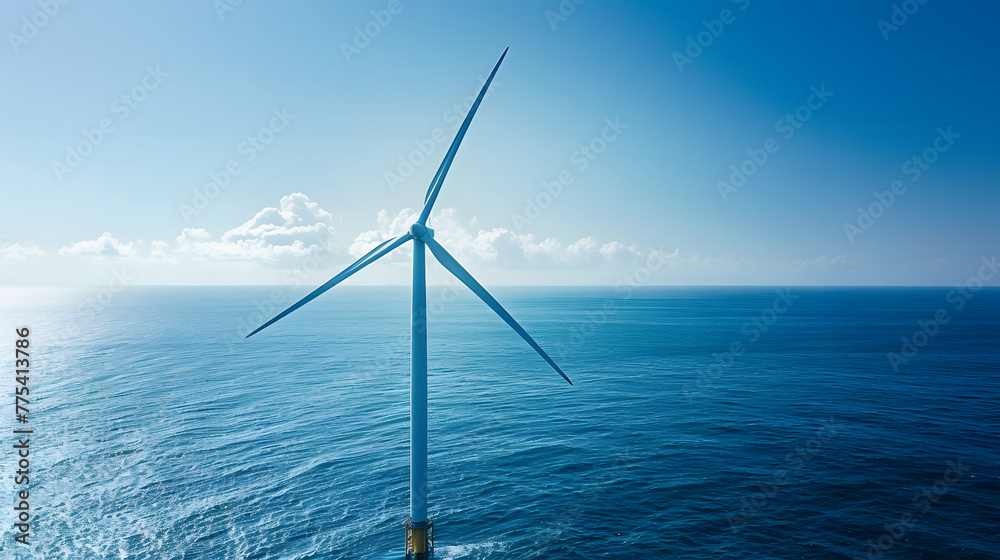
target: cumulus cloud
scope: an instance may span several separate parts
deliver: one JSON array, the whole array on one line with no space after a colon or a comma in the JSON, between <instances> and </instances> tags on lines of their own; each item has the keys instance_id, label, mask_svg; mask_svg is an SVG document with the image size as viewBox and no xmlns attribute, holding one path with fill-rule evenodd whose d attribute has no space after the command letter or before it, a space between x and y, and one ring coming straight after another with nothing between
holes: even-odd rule
<instances>
[{"instance_id":1,"label":"cumulus cloud","mask_svg":"<svg viewBox=\"0 0 1000 560\"><path fill-rule=\"evenodd\" d=\"M585 237L565 246L554 238L538 240L531 234L519 234L505 228L479 229L474 233L458 219L455 208L445 208L431 218L430 222L435 232L435 239L457 258L510 267L581 268L599 267L611 264L626 264L644 257L644 253L634 246L627 246L618 242L601 243L592 237ZM384 210L378 213L378 229L367 231L357 236L349 251L353 256L359 257L369 251L382 240L403 234L417 218L417 213L412 209L406 209L393 216ZM474 219L469 221L468 226L476 224Z\"/></svg>"},{"instance_id":2,"label":"cumulus cloud","mask_svg":"<svg viewBox=\"0 0 1000 560\"><path fill-rule=\"evenodd\" d=\"M256 261L273 266L289 265L302 258L340 249L333 244L334 227L330 225L334 217L302 193L294 193L280 199L279 208L269 207L260 211L251 219L239 226L224 232L217 241L208 231L198 228L185 228L176 239L176 254L198 259Z\"/></svg>"},{"instance_id":3,"label":"cumulus cloud","mask_svg":"<svg viewBox=\"0 0 1000 560\"><path fill-rule=\"evenodd\" d=\"M412 209L407 208L400 212L396 216L392 216L384 209L379 211L377 215L378 229L366 231L358 235L350 246L348 251L354 258L359 258L370 251L383 240L397 237L407 231L412 224L417 220L418 214ZM398 249L395 253L406 254Z\"/></svg>"},{"instance_id":4,"label":"cumulus cloud","mask_svg":"<svg viewBox=\"0 0 1000 560\"><path fill-rule=\"evenodd\" d=\"M177 262L169 243L162 241L155 240L147 245L143 240L130 241L126 243L121 242L109 233L105 232L95 240L91 240L76 242L60 248L59 255L68 256L110 258L117 260L130 260L143 263L152 262Z\"/></svg>"},{"instance_id":5,"label":"cumulus cloud","mask_svg":"<svg viewBox=\"0 0 1000 560\"><path fill-rule=\"evenodd\" d=\"M249 220L218 235L201 228L184 228L172 242L156 240L146 243L140 240L123 243L107 232L94 240L76 242L60 248L59 255L114 258L149 263L176 263L195 261L236 261L276 268L289 268L299 265L306 256L329 262L327 266L342 265L344 259L331 259L344 248L354 259L368 252L381 241L402 235L417 220L418 212L408 208L393 214L383 209L376 215L376 227L359 234L344 247L334 243L333 215L301 193L294 193L281 198L279 205L262 209ZM480 228L475 218L462 220L454 208L444 208L430 219L436 239L461 261L470 264L481 263L507 269L586 271L609 271L624 270L656 259L668 268L684 273L694 271L733 271L743 260L715 259L681 255L680 251L646 250L617 241L608 241L589 236L575 240L539 239L530 234L521 234L502 227ZM45 254L35 246L0 248L0 257L23 258ZM405 262L413 251L407 244L382 262ZM808 262L837 264L846 259L842 257L828 258L824 256Z\"/></svg>"},{"instance_id":6,"label":"cumulus cloud","mask_svg":"<svg viewBox=\"0 0 1000 560\"><path fill-rule=\"evenodd\" d=\"M141 262L162 262L177 263L184 259L220 261L252 261L268 266L289 266L304 257L322 254L326 257L341 250L333 242L334 228L331 224L334 217L302 193L294 193L281 198L279 207L264 208L251 219L216 238L207 230L198 228L184 228L172 244L166 241L155 240L147 244L141 240L122 242L106 232L96 239L72 243L59 249L59 255L76 256L126 258ZM11 258L42 253L36 248L10 248Z\"/></svg>"},{"instance_id":7,"label":"cumulus cloud","mask_svg":"<svg viewBox=\"0 0 1000 560\"><path fill-rule=\"evenodd\" d=\"M23 245L16 243L12 245L7 245L0 247L0 257L5 259L20 260L27 260L28 258L44 256L46 253L32 243L27 243Z\"/></svg>"},{"instance_id":8,"label":"cumulus cloud","mask_svg":"<svg viewBox=\"0 0 1000 560\"><path fill-rule=\"evenodd\" d=\"M145 258L146 260L156 262L172 262L176 264L177 260L173 253L172 249L169 243L159 240L155 240L151 242L149 251Z\"/></svg>"},{"instance_id":9,"label":"cumulus cloud","mask_svg":"<svg viewBox=\"0 0 1000 560\"><path fill-rule=\"evenodd\" d=\"M122 243L108 232L104 232L100 237L94 240L81 241L70 244L59 249L59 254L67 256L89 256L112 257L135 257L137 254L134 242Z\"/></svg>"}]
</instances>

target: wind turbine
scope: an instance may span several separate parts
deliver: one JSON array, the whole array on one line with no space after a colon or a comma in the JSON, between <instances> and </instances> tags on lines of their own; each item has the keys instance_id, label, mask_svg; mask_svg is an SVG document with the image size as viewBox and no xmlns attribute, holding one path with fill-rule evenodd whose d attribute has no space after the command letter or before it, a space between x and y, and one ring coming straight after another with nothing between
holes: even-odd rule
<instances>
[{"instance_id":1,"label":"wind turbine","mask_svg":"<svg viewBox=\"0 0 1000 560\"><path fill-rule=\"evenodd\" d=\"M434 239L434 232L427 224L432 209L451 164L477 110L507 52L505 49L471 108L429 186L421 213L409 231L393 239L385 240L334 277L247 335L248 338L286 316L375 261L408 242L413 241L411 324L411 430L410 517L406 524L406 554L409 559L411 548L415 558L426 558L429 550L428 533L432 534L432 526L427 517L427 358L425 248L427 246L439 263L469 288L492 309L570 384L571 380L539 345L464 267Z\"/></svg>"}]
</instances>

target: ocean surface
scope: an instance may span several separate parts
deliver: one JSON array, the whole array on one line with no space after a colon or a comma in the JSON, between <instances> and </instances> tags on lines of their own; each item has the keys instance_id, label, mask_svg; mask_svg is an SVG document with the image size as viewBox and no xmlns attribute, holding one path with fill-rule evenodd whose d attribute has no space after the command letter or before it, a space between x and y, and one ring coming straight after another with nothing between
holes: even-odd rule
<instances>
[{"instance_id":1,"label":"ocean surface","mask_svg":"<svg viewBox=\"0 0 1000 560\"><path fill-rule=\"evenodd\" d=\"M630 292L590 288L498 288L491 290L575 381L571 387L469 291L429 287L429 507L436 534L435 559L720 559L823 558L1000 559L1000 289L956 292L951 288L637 288ZM307 291L285 288L126 287L106 289L0 288L0 343L9 359L14 353L15 328L29 326L31 361L29 423L16 423L12 398L0 413L8 439L0 458L5 482L0 557L54 559L243 559L400 558L408 503L409 288L338 287L248 341L241 336ZM14 428L31 427L31 546L14 545ZM13 360L4 363L8 396L14 390Z\"/></svg>"}]
</instances>

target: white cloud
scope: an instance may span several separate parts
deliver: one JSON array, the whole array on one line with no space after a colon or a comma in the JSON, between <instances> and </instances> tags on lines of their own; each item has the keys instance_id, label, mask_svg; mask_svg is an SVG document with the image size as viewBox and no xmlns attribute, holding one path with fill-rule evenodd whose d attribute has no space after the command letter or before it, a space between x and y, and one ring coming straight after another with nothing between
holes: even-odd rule
<instances>
[{"instance_id":1,"label":"white cloud","mask_svg":"<svg viewBox=\"0 0 1000 560\"><path fill-rule=\"evenodd\" d=\"M60 249L59 255L95 256L129 258L144 262L178 262L182 259L213 261L249 261L273 267L293 266L305 257L322 255L324 260L342 248L333 243L334 229L330 224L335 217L301 192L282 197L278 208L264 208L248 221L225 232L217 238L203 228L184 228L173 245L164 241L153 241L147 245L141 241L123 243L107 233L94 240L73 243ZM462 223L453 208L445 208L432 217L435 238L459 259L495 265L500 267L577 270L626 266L648 256L636 247L614 241L603 243L592 237L586 237L566 245L554 238L538 240L531 234L519 234L504 228L471 229L476 223L475 218ZM377 228L358 234L347 251L356 258L367 252L383 240L401 235L417 220L417 211L407 208L393 215L382 209L377 215ZM394 253L392 261L400 262L412 254L406 247ZM22 249L22 253L32 254L30 250Z\"/></svg>"},{"instance_id":2,"label":"white cloud","mask_svg":"<svg viewBox=\"0 0 1000 560\"><path fill-rule=\"evenodd\" d=\"M349 253L357 259L367 253L383 240L397 237L407 231L412 224L417 220L418 214L412 209L401 210L395 217L391 217L386 210L380 210L377 215L378 229L370 230L359 234L349 248ZM395 251L402 254L409 254L402 251Z\"/></svg>"},{"instance_id":3,"label":"white cloud","mask_svg":"<svg viewBox=\"0 0 1000 560\"><path fill-rule=\"evenodd\" d=\"M474 234L458 220L455 208L444 208L429 221L435 232L435 238L459 260L472 260L507 267L559 268L572 269L591 268L614 264L620 265L635 261L643 257L644 253L634 246L627 246L618 242L600 243L592 237L583 238L567 246L552 238L537 241L532 234L519 234L504 228L480 229ZM357 236L350 248L350 253L359 258L382 240L400 235L417 219L417 213L408 207L392 217L384 209L378 213L378 229L367 231ZM472 226L477 221L473 218L467 225Z\"/></svg>"},{"instance_id":4,"label":"white cloud","mask_svg":"<svg viewBox=\"0 0 1000 560\"><path fill-rule=\"evenodd\" d=\"M214 240L209 232L203 229L185 228L177 238L176 253L193 259L255 261L271 266L289 266L306 256L315 256L326 251L338 252L340 248L333 244L334 228L330 224L334 217L302 193L294 193L281 198L280 208L267 207L258 212L254 217L243 224L223 233L219 240Z\"/></svg>"},{"instance_id":5,"label":"white cloud","mask_svg":"<svg viewBox=\"0 0 1000 560\"><path fill-rule=\"evenodd\" d=\"M37 257L44 256L46 253L32 243L27 243L23 246L17 243L11 245L7 245L0 247L0 256L5 259L22 260L26 260L31 257Z\"/></svg>"},{"instance_id":6,"label":"white cloud","mask_svg":"<svg viewBox=\"0 0 1000 560\"><path fill-rule=\"evenodd\" d=\"M170 262L174 263L178 262L174 255L169 243L159 240L153 240L150 245L150 250L145 258L147 261L158 262Z\"/></svg>"},{"instance_id":7,"label":"white cloud","mask_svg":"<svg viewBox=\"0 0 1000 560\"><path fill-rule=\"evenodd\" d=\"M288 245L297 241L306 242L315 241L317 233L325 234L326 237L334 235L334 228L328 225L334 218L332 214L320 208L318 204L310 201L307 196L301 193L294 193L281 199L279 208L266 208L257 213L255 217L238 227L224 233L221 241L228 243L238 243L242 241L259 242L264 245Z\"/></svg>"},{"instance_id":8,"label":"white cloud","mask_svg":"<svg viewBox=\"0 0 1000 560\"><path fill-rule=\"evenodd\" d=\"M173 241L155 240L147 243L140 240L122 242L106 232L97 239L69 244L59 249L59 255L112 258L140 263L168 263L172 264L225 261L273 269L293 269L303 264L305 257L313 257L320 263L319 268L340 268L347 258L333 258L344 249L356 259L384 240L399 236L417 219L417 211L408 208L394 214L384 210L377 213L375 228L361 233L345 246L334 244L333 215L301 193L294 193L281 198L278 207L264 208L247 221L216 236L206 229L184 228ZM555 238L536 239L532 234L520 234L502 227L487 229L478 227L476 219L461 219L454 208L444 208L430 219L436 239L463 263L501 270L546 272L559 271L605 275L590 278L613 276L656 259L675 276L702 273L731 275L741 269L742 259L709 258L682 255L680 250L644 250L621 242L600 240L591 236L571 241L561 241ZM23 258L45 254L35 246L0 247L0 257ZM404 263L413 253L408 244L395 252L383 263ZM799 262L838 264L846 257L824 257Z\"/></svg>"},{"instance_id":9,"label":"white cloud","mask_svg":"<svg viewBox=\"0 0 1000 560\"><path fill-rule=\"evenodd\" d=\"M279 208L264 208L248 221L225 232L216 240L206 229L184 228L173 244L160 240L155 240L147 244L140 240L123 243L107 232L97 239L72 243L59 249L59 254L65 256L77 256L126 258L141 262L161 262L178 263L181 259L216 261L249 261L275 267L292 266L304 257L323 254L324 260L341 249L333 243L334 228L330 224L334 217L302 193L294 193L281 198ZM22 254L33 254L31 249L20 249Z\"/></svg>"},{"instance_id":10,"label":"white cloud","mask_svg":"<svg viewBox=\"0 0 1000 560\"><path fill-rule=\"evenodd\" d=\"M133 242L122 243L106 231L99 238L92 240L76 242L59 249L59 254L69 256L89 256L112 257L135 257L137 253Z\"/></svg>"},{"instance_id":11,"label":"white cloud","mask_svg":"<svg viewBox=\"0 0 1000 560\"><path fill-rule=\"evenodd\" d=\"M177 238L178 245L187 245L202 242L206 242L211 239L211 235L207 230L199 228L184 228L181 233Z\"/></svg>"}]
</instances>

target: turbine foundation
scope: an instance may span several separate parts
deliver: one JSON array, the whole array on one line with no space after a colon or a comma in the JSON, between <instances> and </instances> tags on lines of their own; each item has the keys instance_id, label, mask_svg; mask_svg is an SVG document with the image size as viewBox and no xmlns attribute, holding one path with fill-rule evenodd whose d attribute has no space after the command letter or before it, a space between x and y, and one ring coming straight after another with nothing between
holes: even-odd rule
<instances>
[{"instance_id":1,"label":"turbine foundation","mask_svg":"<svg viewBox=\"0 0 1000 560\"><path fill-rule=\"evenodd\" d=\"M427 560L433 547L433 523L429 520L425 522L412 522L408 518L404 524L405 528L405 558L408 560Z\"/></svg>"}]
</instances>

